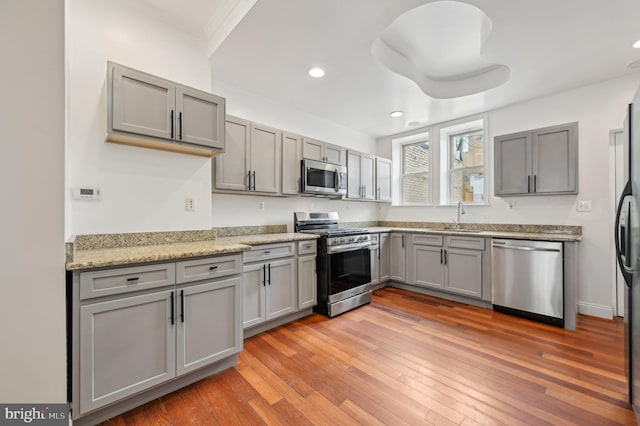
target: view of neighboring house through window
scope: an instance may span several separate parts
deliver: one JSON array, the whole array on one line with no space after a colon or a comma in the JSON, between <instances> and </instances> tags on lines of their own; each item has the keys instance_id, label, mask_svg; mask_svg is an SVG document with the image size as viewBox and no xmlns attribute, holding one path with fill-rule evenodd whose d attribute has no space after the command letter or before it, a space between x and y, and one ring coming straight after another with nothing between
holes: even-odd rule
<instances>
[{"instance_id":1,"label":"view of neighboring house through window","mask_svg":"<svg viewBox=\"0 0 640 426\"><path fill-rule=\"evenodd\" d=\"M460 201L467 203L485 203L484 154L485 150L484 145L484 137L482 128L477 130L449 136L449 203L456 203Z\"/></svg>"},{"instance_id":2,"label":"view of neighboring house through window","mask_svg":"<svg viewBox=\"0 0 640 426\"><path fill-rule=\"evenodd\" d=\"M426 139L422 141L413 143L407 143L402 145L402 185L403 203L410 204L429 204L431 200L430 164L431 160L430 155L429 143Z\"/></svg>"}]
</instances>

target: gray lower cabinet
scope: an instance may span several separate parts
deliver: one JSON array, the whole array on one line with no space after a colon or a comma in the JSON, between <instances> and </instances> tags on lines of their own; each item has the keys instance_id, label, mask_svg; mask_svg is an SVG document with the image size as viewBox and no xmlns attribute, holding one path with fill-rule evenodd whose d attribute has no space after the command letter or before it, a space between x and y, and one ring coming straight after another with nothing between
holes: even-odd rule
<instances>
[{"instance_id":1,"label":"gray lower cabinet","mask_svg":"<svg viewBox=\"0 0 640 426\"><path fill-rule=\"evenodd\" d=\"M407 235L403 233L391 233L389 238L390 258L390 280L405 282L406 280L406 243Z\"/></svg>"},{"instance_id":2,"label":"gray lower cabinet","mask_svg":"<svg viewBox=\"0 0 640 426\"><path fill-rule=\"evenodd\" d=\"M177 375L183 374L225 358L241 351L243 339L241 328L235 325L241 323L242 308L241 277L237 277L189 286L179 290L178 298L180 302L177 335Z\"/></svg>"},{"instance_id":3,"label":"gray lower cabinet","mask_svg":"<svg viewBox=\"0 0 640 426\"><path fill-rule=\"evenodd\" d=\"M370 255L371 273L371 284L375 285L380 283L380 247L379 242L380 236L376 233L370 235L371 237Z\"/></svg>"},{"instance_id":4,"label":"gray lower cabinet","mask_svg":"<svg viewBox=\"0 0 640 426\"><path fill-rule=\"evenodd\" d=\"M112 403L174 378L176 374L175 349L176 336L174 323L171 318L172 307L175 297L175 290L165 290L144 295L130 296L115 300L89 304L80 307L80 342L78 363L80 367L79 398L78 411L82 414Z\"/></svg>"},{"instance_id":5,"label":"gray lower cabinet","mask_svg":"<svg viewBox=\"0 0 640 426\"><path fill-rule=\"evenodd\" d=\"M500 196L529 195L578 194L578 122L494 137L495 173L495 195Z\"/></svg>"},{"instance_id":6,"label":"gray lower cabinet","mask_svg":"<svg viewBox=\"0 0 640 426\"><path fill-rule=\"evenodd\" d=\"M298 242L298 258L297 262L298 270L298 310L301 310L314 307L317 303L317 273L316 262L317 242L313 241L304 241Z\"/></svg>"},{"instance_id":7,"label":"gray lower cabinet","mask_svg":"<svg viewBox=\"0 0 640 426\"><path fill-rule=\"evenodd\" d=\"M408 252L407 269L407 283L427 288L432 288L475 298L481 298L483 289L483 258L485 247L485 240L481 238L421 234L411 234L410 238L411 242Z\"/></svg>"},{"instance_id":8,"label":"gray lower cabinet","mask_svg":"<svg viewBox=\"0 0 640 426\"><path fill-rule=\"evenodd\" d=\"M379 246L379 278L380 282L385 282L390 280L390 233L380 233Z\"/></svg>"},{"instance_id":9,"label":"gray lower cabinet","mask_svg":"<svg viewBox=\"0 0 640 426\"><path fill-rule=\"evenodd\" d=\"M206 92L188 87L139 71L117 64L108 62L108 104L107 108L108 134L107 141L208 156L224 152L225 146L224 132L225 122L225 99Z\"/></svg>"},{"instance_id":10,"label":"gray lower cabinet","mask_svg":"<svg viewBox=\"0 0 640 426\"><path fill-rule=\"evenodd\" d=\"M72 395L74 420L134 396L139 397L145 391L231 357L242 350L243 339L241 323L242 304L241 255L237 254L166 263L89 271L73 272L72 341Z\"/></svg>"},{"instance_id":11,"label":"gray lower cabinet","mask_svg":"<svg viewBox=\"0 0 640 426\"><path fill-rule=\"evenodd\" d=\"M297 311L298 301L297 297L295 250L293 243L254 246L251 251L245 253L243 271L243 327L246 329L265 322Z\"/></svg>"}]
</instances>

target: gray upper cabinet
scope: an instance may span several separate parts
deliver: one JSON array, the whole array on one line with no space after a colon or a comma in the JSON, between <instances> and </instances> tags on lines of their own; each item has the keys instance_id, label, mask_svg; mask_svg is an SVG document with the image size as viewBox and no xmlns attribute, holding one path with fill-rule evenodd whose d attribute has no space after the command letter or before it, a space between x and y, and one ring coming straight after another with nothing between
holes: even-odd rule
<instances>
[{"instance_id":1,"label":"gray upper cabinet","mask_svg":"<svg viewBox=\"0 0 640 426\"><path fill-rule=\"evenodd\" d=\"M225 100L217 96L197 90L182 86L176 86L177 139L181 141L209 147L222 151L224 151L225 146L224 142Z\"/></svg>"},{"instance_id":2,"label":"gray upper cabinet","mask_svg":"<svg viewBox=\"0 0 640 426\"><path fill-rule=\"evenodd\" d=\"M347 153L348 178L347 191L347 198L353 199L370 200L375 200L376 194L375 169L375 157L370 155L348 150Z\"/></svg>"},{"instance_id":3,"label":"gray upper cabinet","mask_svg":"<svg viewBox=\"0 0 640 426\"><path fill-rule=\"evenodd\" d=\"M578 194L578 122L572 123L495 137L494 142L495 168L495 196L526 195L572 194Z\"/></svg>"},{"instance_id":4,"label":"gray upper cabinet","mask_svg":"<svg viewBox=\"0 0 640 426\"><path fill-rule=\"evenodd\" d=\"M342 147L324 142L309 138L303 137L302 141L303 145L303 158L308 159L347 166L346 149Z\"/></svg>"},{"instance_id":5,"label":"gray upper cabinet","mask_svg":"<svg viewBox=\"0 0 640 426\"><path fill-rule=\"evenodd\" d=\"M302 144L300 136L286 132L282 132L282 149L281 168L282 172L281 179L282 188L281 193L287 195L296 195L300 193L300 186L302 151Z\"/></svg>"},{"instance_id":6,"label":"gray upper cabinet","mask_svg":"<svg viewBox=\"0 0 640 426\"><path fill-rule=\"evenodd\" d=\"M224 155L215 159L215 188L228 190L245 191L249 190L249 185L250 178L249 174L251 157L250 156L250 129L251 123L243 119L231 116L226 116L226 149Z\"/></svg>"},{"instance_id":7,"label":"gray upper cabinet","mask_svg":"<svg viewBox=\"0 0 640 426\"><path fill-rule=\"evenodd\" d=\"M109 62L108 67L107 87L108 93L107 119L108 130L107 141L205 156L213 156L225 151L224 119L225 115L225 99L206 92L191 88L133 69Z\"/></svg>"},{"instance_id":8,"label":"gray upper cabinet","mask_svg":"<svg viewBox=\"0 0 640 426\"><path fill-rule=\"evenodd\" d=\"M375 160L375 172L376 190L375 199L380 202L391 202L392 200L391 188L392 164L391 160L378 157Z\"/></svg>"},{"instance_id":9,"label":"gray upper cabinet","mask_svg":"<svg viewBox=\"0 0 640 426\"><path fill-rule=\"evenodd\" d=\"M281 131L236 117L226 116L226 152L215 159L214 188L220 190L229 190L247 192L278 193L280 189Z\"/></svg>"}]
</instances>

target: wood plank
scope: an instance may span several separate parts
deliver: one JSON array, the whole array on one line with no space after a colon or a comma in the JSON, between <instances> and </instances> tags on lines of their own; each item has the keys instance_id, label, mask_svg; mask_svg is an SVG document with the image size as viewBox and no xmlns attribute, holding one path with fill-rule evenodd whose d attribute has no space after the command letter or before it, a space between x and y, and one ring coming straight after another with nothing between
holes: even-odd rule
<instances>
[{"instance_id":1,"label":"wood plank","mask_svg":"<svg viewBox=\"0 0 640 426\"><path fill-rule=\"evenodd\" d=\"M315 314L247 339L237 366L105 422L104 425L271 424L353 424L520 425L541 424L566 425L637 424L628 402L624 364L623 321L618 319L613 321L579 315L576 331L570 331L494 312L490 310L393 288L385 288L374 293L372 303L331 319Z\"/></svg>"}]
</instances>

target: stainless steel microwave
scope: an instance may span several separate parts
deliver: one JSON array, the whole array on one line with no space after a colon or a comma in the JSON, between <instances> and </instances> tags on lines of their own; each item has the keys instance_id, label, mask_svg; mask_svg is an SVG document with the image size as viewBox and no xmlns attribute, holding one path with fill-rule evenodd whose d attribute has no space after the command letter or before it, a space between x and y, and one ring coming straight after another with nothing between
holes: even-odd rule
<instances>
[{"instance_id":1,"label":"stainless steel microwave","mask_svg":"<svg viewBox=\"0 0 640 426\"><path fill-rule=\"evenodd\" d=\"M301 181L301 192L304 194L310 194L330 196L339 196L346 195L347 189L347 168L340 165L330 164L312 160L302 160Z\"/></svg>"}]
</instances>

